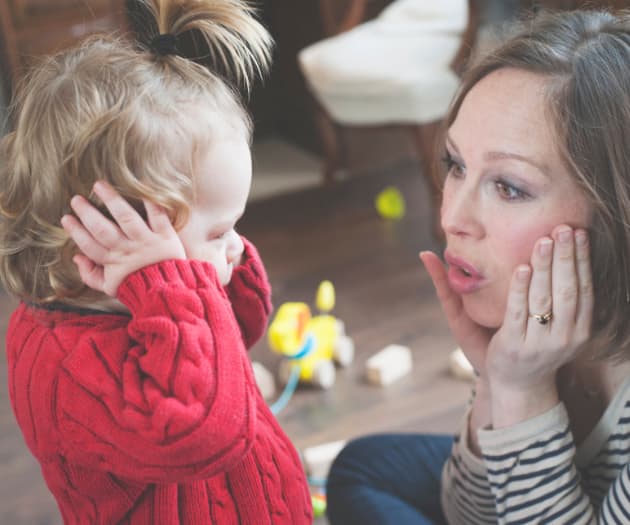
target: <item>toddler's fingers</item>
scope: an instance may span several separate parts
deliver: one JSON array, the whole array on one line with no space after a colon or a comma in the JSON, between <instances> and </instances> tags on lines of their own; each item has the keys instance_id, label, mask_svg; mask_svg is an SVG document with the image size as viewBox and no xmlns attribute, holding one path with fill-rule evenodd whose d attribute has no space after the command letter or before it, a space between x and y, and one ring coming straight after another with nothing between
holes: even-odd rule
<instances>
[{"instance_id":1,"label":"toddler's fingers","mask_svg":"<svg viewBox=\"0 0 630 525\"><path fill-rule=\"evenodd\" d=\"M152 231L158 233L165 233L175 231L166 210L163 207L145 199L143 200L145 208L147 212L147 217L149 225Z\"/></svg>"},{"instance_id":2,"label":"toddler's fingers","mask_svg":"<svg viewBox=\"0 0 630 525\"><path fill-rule=\"evenodd\" d=\"M577 336L580 341L586 340L590 335L594 302L594 298L592 278L592 273L590 257L590 249L588 239L588 233L584 230L576 230L575 235L576 263L576 267L578 278L578 287L579 291L577 312L576 317L576 324Z\"/></svg>"},{"instance_id":3,"label":"toddler's fingers","mask_svg":"<svg viewBox=\"0 0 630 525\"><path fill-rule=\"evenodd\" d=\"M121 231L130 239L139 240L144 238L149 233L149 228L147 224L137 211L111 186L103 181L97 181L94 185L94 192L103 202L115 220Z\"/></svg>"},{"instance_id":4,"label":"toddler's fingers","mask_svg":"<svg viewBox=\"0 0 630 525\"><path fill-rule=\"evenodd\" d=\"M94 239L98 239L101 244L110 247L120 242L124 238L119 228L107 218L94 206L85 198L79 195L75 195L70 202L71 207L83 227Z\"/></svg>"},{"instance_id":5,"label":"toddler's fingers","mask_svg":"<svg viewBox=\"0 0 630 525\"><path fill-rule=\"evenodd\" d=\"M99 291L104 291L104 271L102 266L96 264L88 257L82 254L78 254L73 257L73 261L76 265L78 269L80 277L84 284L93 289Z\"/></svg>"},{"instance_id":6,"label":"toddler's fingers","mask_svg":"<svg viewBox=\"0 0 630 525\"><path fill-rule=\"evenodd\" d=\"M99 263L104 262L108 252L106 248L97 241L78 219L71 215L64 215L61 219L61 223L64 229L70 236L84 254L90 259Z\"/></svg>"}]
</instances>

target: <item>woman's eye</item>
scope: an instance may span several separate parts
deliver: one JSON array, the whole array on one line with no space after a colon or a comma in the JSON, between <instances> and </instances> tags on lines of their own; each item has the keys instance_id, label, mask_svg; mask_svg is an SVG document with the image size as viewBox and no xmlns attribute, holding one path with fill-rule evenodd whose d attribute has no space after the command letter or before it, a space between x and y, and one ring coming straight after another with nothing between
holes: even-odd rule
<instances>
[{"instance_id":1,"label":"woman's eye","mask_svg":"<svg viewBox=\"0 0 630 525\"><path fill-rule=\"evenodd\" d=\"M465 171L464 167L459 163L454 160L450 153L446 152L444 156L441 160L445 167L448 175L454 175L455 177L459 177L463 175Z\"/></svg>"},{"instance_id":2,"label":"woman's eye","mask_svg":"<svg viewBox=\"0 0 630 525\"><path fill-rule=\"evenodd\" d=\"M499 194L503 199L511 201L519 200L523 200L527 198L528 194L512 185L503 181L499 180L495 182L495 185Z\"/></svg>"}]
</instances>

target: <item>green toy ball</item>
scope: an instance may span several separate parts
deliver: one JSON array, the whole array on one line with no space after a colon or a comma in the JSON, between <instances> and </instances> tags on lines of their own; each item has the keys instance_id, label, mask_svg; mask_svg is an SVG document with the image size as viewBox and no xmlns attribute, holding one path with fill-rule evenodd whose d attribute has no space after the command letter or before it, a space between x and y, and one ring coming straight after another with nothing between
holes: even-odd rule
<instances>
[{"instance_id":1,"label":"green toy ball","mask_svg":"<svg viewBox=\"0 0 630 525\"><path fill-rule=\"evenodd\" d=\"M377 195L375 205L380 216L386 219L399 219L403 217L405 213L405 204L404 197L396 187L390 186L383 190Z\"/></svg>"}]
</instances>

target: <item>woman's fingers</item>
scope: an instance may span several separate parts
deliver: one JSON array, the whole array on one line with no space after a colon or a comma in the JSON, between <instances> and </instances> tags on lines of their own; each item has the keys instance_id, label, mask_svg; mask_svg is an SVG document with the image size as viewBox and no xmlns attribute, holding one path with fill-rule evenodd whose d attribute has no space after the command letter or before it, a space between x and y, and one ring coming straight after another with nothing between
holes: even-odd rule
<instances>
[{"instance_id":1,"label":"woman's fingers","mask_svg":"<svg viewBox=\"0 0 630 525\"><path fill-rule=\"evenodd\" d=\"M452 291L448 283L447 273L444 264L436 254L432 252L426 251L420 253L420 258L428 272L433 282L439 300L448 320L455 320L461 313L462 306L460 297Z\"/></svg>"},{"instance_id":2,"label":"woman's fingers","mask_svg":"<svg viewBox=\"0 0 630 525\"><path fill-rule=\"evenodd\" d=\"M528 315L537 316L545 316L552 312L552 270L553 248L553 240L548 237L543 237L535 244L531 259L532 274L528 294ZM548 331L551 322L543 323L539 322L535 317L531 317L532 325L532 329L536 330L540 328Z\"/></svg>"},{"instance_id":3,"label":"woman's fingers","mask_svg":"<svg viewBox=\"0 0 630 525\"><path fill-rule=\"evenodd\" d=\"M555 241L554 246L552 272L553 316L552 328L557 333L562 334L569 338L574 334L575 330L578 296L578 281L574 245L574 236L573 231L569 226L563 225L555 229L552 235Z\"/></svg>"},{"instance_id":4,"label":"woman's fingers","mask_svg":"<svg viewBox=\"0 0 630 525\"><path fill-rule=\"evenodd\" d=\"M537 242L532 255L531 262L533 272L529 286L528 299L529 322L527 328L528 336L537 339L555 334L555 340L578 343L589 338L593 305L592 278L587 233L583 230L574 230L567 225L560 225L553 230L551 238L545 237ZM552 312L551 318L545 323L539 316L544 316Z\"/></svg>"},{"instance_id":5,"label":"woman's fingers","mask_svg":"<svg viewBox=\"0 0 630 525\"><path fill-rule=\"evenodd\" d=\"M436 254L428 252L420 252L420 257L432 280L438 297L450 328L455 338L463 349L476 370L480 371L484 365L485 354L491 335L490 331L480 328L467 314L464 309L461 297L452 290L448 282L447 272L444 264Z\"/></svg>"},{"instance_id":6,"label":"woman's fingers","mask_svg":"<svg viewBox=\"0 0 630 525\"><path fill-rule=\"evenodd\" d=\"M590 250L587 231L581 229L576 231L574 236L575 242L576 263L578 286L578 300L576 317L577 331L577 336L583 341L589 337L591 328L594 299L591 264L590 257Z\"/></svg>"},{"instance_id":7,"label":"woman's fingers","mask_svg":"<svg viewBox=\"0 0 630 525\"><path fill-rule=\"evenodd\" d=\"M510 284L506 306L506 310L503 327L508 340L514 345L514 348L518 347L518 343L522 342L525 338L528 327L528 317L530 309L529 300L531 285L533 281L532 270L529 265L520 265L514 270Z\"/></svg>"},{"instance_id":8,"label":"woman's fingers","mask_svg":"<svg viewBox=\"0 0 630 525\"><path fill-rule=\"evenodd\" d=\"M108 250L99 242L95 238L77 218L71 215L64 215L61 219L61 223L64 229L78 246L82 253L95 262L101 265L106 259Z\"/></svg>"}]
</instances>

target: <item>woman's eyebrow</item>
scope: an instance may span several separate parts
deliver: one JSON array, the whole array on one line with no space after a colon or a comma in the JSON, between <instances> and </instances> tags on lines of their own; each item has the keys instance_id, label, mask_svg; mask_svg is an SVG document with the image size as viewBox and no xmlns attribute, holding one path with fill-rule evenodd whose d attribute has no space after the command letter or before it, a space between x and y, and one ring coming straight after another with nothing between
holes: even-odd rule
<instances>
[{"instance_id":1,"label":"woman's eyebrow","mask_svg":"<svg viewBox=\"0 0 630 525\"><path fill-rule=\"evenodd\" d=\"M446 138L447 145L449 145L457 154L461 156L461 155L457 146L453 139L450 136L447 131Z\"/></svg>"},{"instance_id":2,"label":"woman's eyebrow","mask_svg":"<svg viewBox=\"0 0 630 525\"><path fill-rule=\"evenodd\" d=\"M510 159L526 163L534 167L544 175L549 178L549 170L547 166L536 161L530 157L518 153L499 151L492 151L484 153L484 159L487 161L492 161Z\"/></svg>"},{"instance_id":3,"label":"woman's eyebrow","mask_svg":"<svg viewBox=\"0 0 630 525\"><path fill-rule=\"evenodd\" d=\"M484 153L484 161L493 161L510 159L524 162L531 165L547 177L550 177L549 173L549 169L547 165L543 163L540 163L529 157L518 153L499 151L492 151ZM447 145L453 149L460 157L461 155L457 146L457 145L447 132L446 139Z\"/></svg>"}]
</instances>

